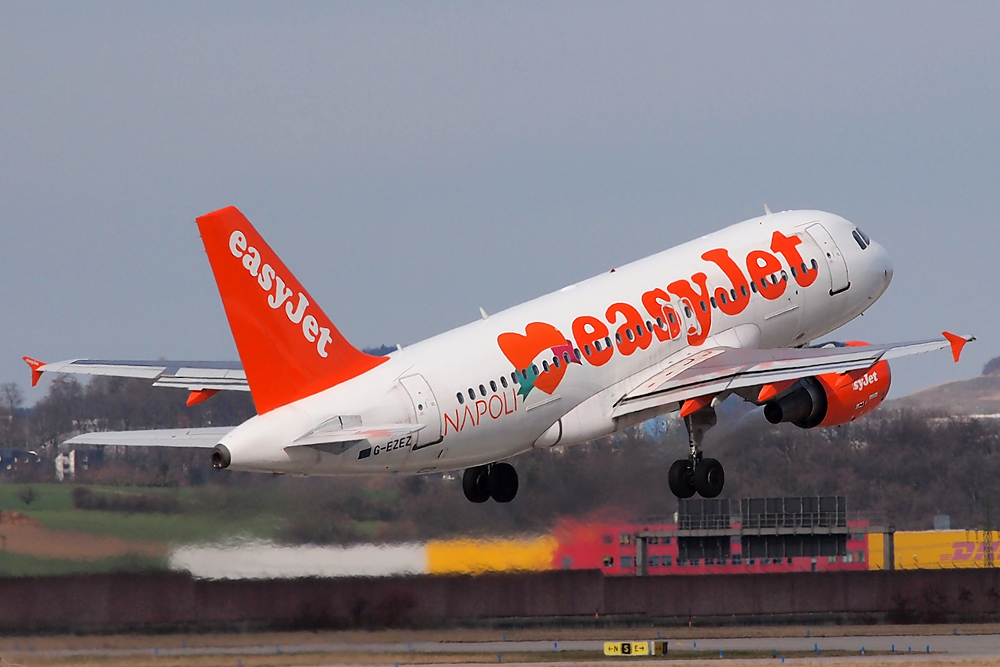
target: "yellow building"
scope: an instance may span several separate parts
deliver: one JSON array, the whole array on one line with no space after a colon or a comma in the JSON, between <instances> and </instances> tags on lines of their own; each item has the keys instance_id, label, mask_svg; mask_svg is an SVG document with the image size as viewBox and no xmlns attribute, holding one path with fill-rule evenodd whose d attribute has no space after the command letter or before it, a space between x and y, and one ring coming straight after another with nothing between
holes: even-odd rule
<instances>
[{"instance_id":1,"label":"yellow building","mask_svg":"<svg viewBox=\"0 0 1000 667\"><path fill-rule=\"evenodd\" d=\"M984 531L966 530L953 530L949 531L930 531L896 532L894 537L895 569L924 569L981 568L985 566L986 538L988 534ZM884 556L884 536L880 533L868 534L869 568L873 570L885 569ZM993 531L991 540L995 566L1000 566L1000 531Z\"/></svg>"}]
</instances>

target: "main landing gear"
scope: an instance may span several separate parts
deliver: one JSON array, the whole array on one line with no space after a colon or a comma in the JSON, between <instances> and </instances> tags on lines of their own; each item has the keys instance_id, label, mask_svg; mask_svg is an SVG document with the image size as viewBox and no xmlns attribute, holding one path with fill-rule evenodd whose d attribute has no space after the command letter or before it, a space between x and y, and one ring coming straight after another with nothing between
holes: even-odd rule
<instances>
[{"instance_id":1,"label":"main landing gear","mask_svg":"<svg viewBox=\"0 0 1000 667\"><path fill-rule=\"evenodd\" d=\"M482 503L491 498L499 503L506 503L512 501L518 492L518 476L513 466L507 463L494 463L487 465L474 467L465 470L463 477L463 490L467 499L475 503Z\"/></svg>"},{"instance_id":2,"label":"main landing gear","mask_svg":"<svg viewBox=\"0 0 1000 667\"><path fill-rule=\"evenodd\" d=\"M701 446L705 432L717 423L714 407L707 406L683 418L688 431L690 452L688 458L675 461L669 469L668 482L671 492L680 499L690 498L696 493L705 498L714 498L721 494L724 487L725 477L723 466L718 460L702 457Z\"/></svg>"}]
</instances>

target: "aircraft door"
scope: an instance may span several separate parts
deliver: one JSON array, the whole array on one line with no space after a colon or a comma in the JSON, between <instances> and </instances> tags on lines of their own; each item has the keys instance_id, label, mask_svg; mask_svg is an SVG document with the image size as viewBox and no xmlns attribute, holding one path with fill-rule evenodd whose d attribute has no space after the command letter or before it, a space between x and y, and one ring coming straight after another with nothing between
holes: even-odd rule
<instances>
[{"instance_id":1,"label":"aircraft door","mask_svg":"<svg viewBox=\"0 0 1000 667\"><path fill-rule=\"evenodd\" d=\"M675 311L680 323L680 340L686 341L690 335L696 335L700 333L701 326L695 310L698 306L686 298L677 297L676 295L671 295L671 305Z\"/></svg>"},{"instance_id":2,"label":"aircraft door","mask_svg":"<svg viewBox=\"0 0 1000 667\"><path fill-rule=\"evenodd\" d=\"M805 229L817 243L826 260L831 278L830 296L834 295L847 290L850 286L847 263L841 251L830 233L822 224L816 223Z\"/></svg>"},{"instance_id":3,"label":"aircraft door","mask_svg":"<svg viewBox=\"0 0 1000 667\"><path fill-rule=\"evenodd\" d=\"M417 443L411 448L415 450L439 443L442 439L440 410L435 397L429 385L423 376L419 374L415 374L400 378L400 383L408 393L415 413L417 423L426 424L425 428L417 432Z\"/></svg>"}]
</instances>

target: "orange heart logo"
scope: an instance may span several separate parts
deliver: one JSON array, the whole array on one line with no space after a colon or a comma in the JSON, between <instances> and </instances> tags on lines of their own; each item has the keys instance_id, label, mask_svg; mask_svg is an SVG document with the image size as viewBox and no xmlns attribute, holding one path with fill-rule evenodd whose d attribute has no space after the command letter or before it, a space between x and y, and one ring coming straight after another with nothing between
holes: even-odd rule
<instances>
[{"instance_id":1,"label":"orange heart logo","mask_svg":"<svg viewBox=\"0 0 1000 667\"><path fill-rule=\"evenodd\" d=\"M521 370L528 369L528 381L527 392L533 386L550 395L556 390L566 372L566 365L561 363L558 368L550 362L548 371L540 372L537 378L532 378L531 367L540 353L567 345L567 340L563 334L551 324L534 322L527 324L524 335L516 333L505 333L498 336L498 344L502 352L517 370L520 376Z\"/></svg>"}]
</instances>

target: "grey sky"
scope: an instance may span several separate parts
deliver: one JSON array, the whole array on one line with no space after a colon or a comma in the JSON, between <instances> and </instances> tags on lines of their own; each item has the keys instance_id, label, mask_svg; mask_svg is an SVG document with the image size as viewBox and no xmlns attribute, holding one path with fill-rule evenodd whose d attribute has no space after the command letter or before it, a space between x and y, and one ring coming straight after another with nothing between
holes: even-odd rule
<instances>
[{"instance_id":1,"label":"grey sky","mask_svg":"<svg viewBox=\"0 0 1000 667\"><path fill-rule=\"evenodd\" d=\"M941 353L894 363L894 396L943 381L977 375L986 360L1000 354L996 303L1000 156L1000 6L995 3L648 3L150 4L0 3L0 290L0 380L29 384L23 353L51 361L71 357L236 359L236 353L193 221L197 215L233 203L243 210L351 341L359 345L412 342L500 309L761 212L764 201L773 209L818 208L844 214L887 247L896 264L895 280L881 302L835 337L887 342L930 337L947 328L981 337L958 366Z\"/></svg>"}]
</instances>

